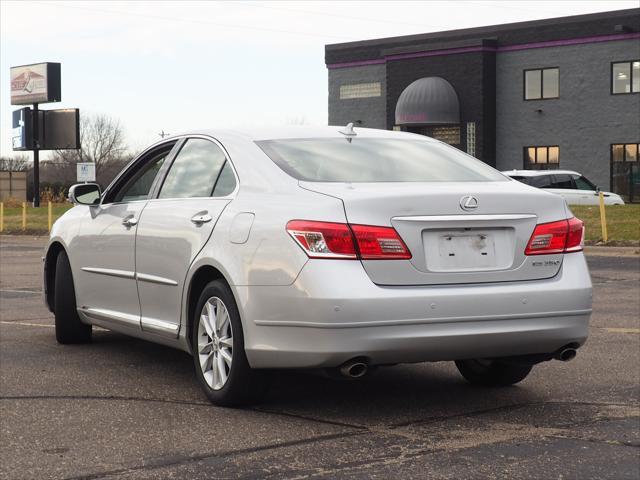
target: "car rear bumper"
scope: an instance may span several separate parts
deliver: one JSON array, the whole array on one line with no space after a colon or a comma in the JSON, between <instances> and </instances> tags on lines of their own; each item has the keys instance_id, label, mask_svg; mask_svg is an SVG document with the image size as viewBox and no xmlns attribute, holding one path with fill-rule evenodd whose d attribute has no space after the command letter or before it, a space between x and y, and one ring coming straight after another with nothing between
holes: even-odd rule
<instances>
[{"instance_id":1,"label":"car rear bumper","mask_svg":"<svg viewBox=\"0 0 640 480\"><path fill-rule=\"evenodd\" d=\"M583 344L587 337L591 306L591 282L583 253L566 254L561 270L555 277L545 280L483 284L417 287L382 287L372 283L359 262L312 260L306 264L296 281L291 286L234 286L243 321L246 354L253 368L296 368L333 367L355 357L364 357L374 364L449 360L520 355L553 352L570 343Z\"/></svg>"}]
</instances>

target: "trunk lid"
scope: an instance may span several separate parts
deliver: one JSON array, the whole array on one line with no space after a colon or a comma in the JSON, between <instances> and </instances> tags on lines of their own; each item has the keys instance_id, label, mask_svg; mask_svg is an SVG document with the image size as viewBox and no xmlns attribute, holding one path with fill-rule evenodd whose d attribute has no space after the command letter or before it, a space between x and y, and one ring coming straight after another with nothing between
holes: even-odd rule
<instances>
[{"instance_id":1,"label":"trunk lid","mask_svg":"<svg viewBox=\"0 0 640 480\"><path fill-rule=\"evenodd\" d=\"M524 251L536 225L566 218L567 213L561 197L512 181L485 182L381 183L325 183L300 181L300 187L341 199L344 205L347 221L352 224L394 226L411 252L411 260L373 260L361 261L373 283L383 285L432 285L518 281L550 278L558 273L564 255L525 256Z\"/></svg>"}]
</instances>

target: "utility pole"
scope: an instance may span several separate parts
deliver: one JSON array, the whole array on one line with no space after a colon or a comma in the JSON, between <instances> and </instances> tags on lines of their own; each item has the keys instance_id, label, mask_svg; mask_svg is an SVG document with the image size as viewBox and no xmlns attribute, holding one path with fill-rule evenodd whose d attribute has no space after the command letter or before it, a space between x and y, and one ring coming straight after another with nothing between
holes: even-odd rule
<instances>
[{"instance_id":1,"label":"utility pole","mask_svg":"<svg viewBox=\"0 0 640 480\"><path fill-rule=\"evenodd\" d=\"M163 139L167 136L171 135L169 133L165 133L163 129L158 135Z\"/></svg>"}]
</instances>

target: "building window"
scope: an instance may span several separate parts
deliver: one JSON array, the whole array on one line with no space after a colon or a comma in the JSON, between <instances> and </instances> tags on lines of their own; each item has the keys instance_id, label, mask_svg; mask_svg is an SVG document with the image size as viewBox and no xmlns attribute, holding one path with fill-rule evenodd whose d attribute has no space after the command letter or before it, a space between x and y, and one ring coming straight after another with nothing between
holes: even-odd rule
<instances>
[{"instance_id":1,"label":"building window","mask_svg":"<svg viewBox=\"0 0 640 480\"><path fill-rule=\"evenodd\" d=\"M373 82L371 83L349 84L340 86L340 99L350 99L360 98L381 97L381 82Z\"/></svg>"},{"instance_id":2,"label":"building window","mask_svg":"<svg viewBox=\"0 0 640 480\"><path fill-rule=\"evenodd\" d=\"M639 156L640 144L636 143L631 143L629 144L614 144L611 146L612 152L612 162L639 162Z\"/></svg>"},{"instance_id":3,"label":"building window","mask_svg":"<svg viewBox=\"0 0 640 480\"><path fill-rule=\"evenodd\" d=\"M525 147L524 169L559 169L559 146L532 146L530 147Z\"/></svg>"},{"instance_id":4,"label":"building window","mask_svg":"<svg viewBox=\"0 0 640 480\"><path fill-rule=\"evenodd\" d=\"M472 156L475 156L476 152L476 126L475 122L468 122L467 125L467 153Z\"/></svg>"},{"instance_id":5,"label":"building window","mask_svg":"<svg viewBox=\"0 0 640 480\"><path fill-rule=\"evenodd\" d=\"M529 70L524 70L524 96L525 100L551 99L559 97L559 68L549 68Z\"/></svg>"},{"instance_id":6,"label":"building window","mask_svg":"<svg viewBox=\"0 0 640 480\"><path fill-rule=\"evenodd\" d=\"M634 60L636 61L618 62L612 63L611 76L611 92L614 94L619 94L640 93L640 60Z\"/></svg>"}]
</instances>

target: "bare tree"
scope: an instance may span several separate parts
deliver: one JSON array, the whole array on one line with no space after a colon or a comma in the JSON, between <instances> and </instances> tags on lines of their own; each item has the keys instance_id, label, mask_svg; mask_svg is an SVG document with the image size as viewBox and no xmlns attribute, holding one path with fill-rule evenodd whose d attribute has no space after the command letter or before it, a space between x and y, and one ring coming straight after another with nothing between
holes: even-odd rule
<instances>
[{"instance_id":1,"label":"bare tree","mask_svg":"<svg viewBox=\"0 0 640 480\"><path fill-rule=\"evenodd\" d=\"M80 129L81 150L56 150L49 160L55 164L75 164L81 162L94 162L96 166L96 175L98 175L113 162L121 162L122 158L126 153L126 147L124 141L124 132L118 121L106 115L81 116Z\"/></svg>"},{"instance_id":2,"label":"bare tree","mask_svg":"<svg viewBox=\"0 0 640 480\"><path fill-rule=\"evenodd\" d=\"M11 156L0 156L0 171L23 171L27 170L31 166L31 162L27 154L18 154Z\"/></svg>"}]
</instances>

